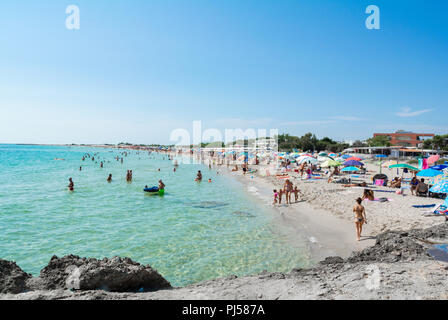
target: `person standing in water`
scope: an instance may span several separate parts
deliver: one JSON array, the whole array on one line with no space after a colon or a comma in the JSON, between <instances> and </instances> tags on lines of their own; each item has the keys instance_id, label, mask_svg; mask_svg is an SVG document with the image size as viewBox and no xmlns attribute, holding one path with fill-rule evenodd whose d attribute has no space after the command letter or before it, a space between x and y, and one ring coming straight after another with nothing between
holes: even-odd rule
<instances>
[{"instance_id":1,"label":"person standing in water","mask_svg":"<svg viewBox=\"0 0 448 320\"><path fill-rule=\"evenodd\" d=\"M164 190L165 188L165 184L161 181L163 180L159 180L159 187L158 185L159 191L161 190Z\"/></svg>"},{"instance_id":2,"label":"person standing in water","mask_svg":"<svg viewBox=\"0 0 448 320\"><path fill-rule=\"evenodd\" d=\"M355 214L355 223L357 235L357 240L360 241L362 231L363 223L367 224L367 222L365 210L364 206L361 205L363 199L359 198L355 201L357 202L353 209L353 211Z\"/></svg>"},{"instance_id":3,"label":"person standing in water","mask_svg":"<svg viewBox=\"0 0 448 320\"><path fill-rule=\"evenodd\" d=\"M71 177L70 179L69 177L69 183L68 187L69 191L74 191L74 184Z\"/></svg>"},{"instance_id":4,"label":"person standing in water","mask_svg":"<svg viewBox=\"0 0 448 320\"><path fill-rule=\"evenodd\" d=\"M112 174L109 174L108 179L107 177L107 182L110 182L108 183L112 182Z\"/></svg>"},{"instance_id":5,"label":"person standing in water","mask_svg":"<svg viewBox=\"0 0 448 320\"><path fill-rule=\"evenodd\" d=\"M195 180L195 181L200 182L202 181L202 174L200 170L199 170L197 174L197 176Z\"/></svg>"}]
</instances>

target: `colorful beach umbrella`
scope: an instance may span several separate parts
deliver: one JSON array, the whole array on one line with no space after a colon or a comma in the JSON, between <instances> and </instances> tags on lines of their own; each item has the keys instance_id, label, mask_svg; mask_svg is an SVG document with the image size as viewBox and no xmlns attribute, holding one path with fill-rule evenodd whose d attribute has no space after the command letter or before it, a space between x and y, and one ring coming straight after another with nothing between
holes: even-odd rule
<instances>
[{"instance_id":1,"label":"colorful beach umbrella","mask_svg":"<svg viewBox=\"0 0 448 320\"><path fill-rule=\"evenodd\" d=\"M347 155L342 155L341 158L346 159L350 158L352 156L350 155L349 155L345 154Z\"/></svg>"},{"instance_id":2,"label":"colorful beach umbrella","mask_svg":"<svg viewBox=\"0 0 448 320\"><path fill-rule=\"evenodd\" d=\"M351 167L346 167L341 170L343 172L349 172L360 171L360 169L356 167L350 166Z\"/></svg>"},{"instance_id":3,"label":"colorful beach umbrella","mask_svg":"<svg viewBox=\"0 0 448 320\"><path fill-rule=\"evenodd\" d=\"M442 181L433 186L429 191L433 193L448 193L448 179L447 181L446 179Z\"/></svg>"},{"instance_id":4,"label":"colorful beach umbrella","mask_svg":"<svg viewBox=\"0 0 448 320\"><path fill-rule=\"evenodd\" d=\"M390 165L389 168L400 168L404 169L404 168L414 171L419 171L419 169L408 164L397 164L393 165Z\"/></svg>"}]
</instances>

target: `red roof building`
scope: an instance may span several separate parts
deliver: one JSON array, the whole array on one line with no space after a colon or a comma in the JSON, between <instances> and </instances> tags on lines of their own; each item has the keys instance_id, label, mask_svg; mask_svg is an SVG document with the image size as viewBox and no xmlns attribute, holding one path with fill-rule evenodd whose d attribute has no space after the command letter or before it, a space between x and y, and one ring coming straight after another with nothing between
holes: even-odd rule
<instances>
[{"instance_id":1,"label":"red roof building","mask_svg":"<svg viewBox=\"0 0 448 320\"><path fill-rule=\"evenodd\" d=\"M402 131L398 131L394 133L374 133L374 137L379 136L388 136L390 140L391 145L394 146L411 147L415 147L420 148L425 138L432 138L436 135L427 133L417 133Z\"/></svg>"}]
</instances>

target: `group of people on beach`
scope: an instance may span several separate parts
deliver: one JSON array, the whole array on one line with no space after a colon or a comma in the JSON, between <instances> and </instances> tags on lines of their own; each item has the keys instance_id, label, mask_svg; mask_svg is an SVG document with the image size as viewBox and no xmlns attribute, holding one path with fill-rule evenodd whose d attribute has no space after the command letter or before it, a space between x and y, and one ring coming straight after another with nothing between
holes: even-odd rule
<instances>
[{"instance_id":1,"label":"group of people on beach","mask_svg":"<svg viewBox=\"0 0 448 320\"><path fill-rule=\"evenodd\" d=\"M293 193L294 194L296 204L298 201L298 195L300 191L298 190L297 186L294 186L292 182L288 179L286 179L283 188L279 189L280 190L275 189L273 190L274 194L274 198L273 205L280 204L282 203L282 198L284 194L285 196L286 204L292 204L291 198Z\"/></svg>"}]
</instances>

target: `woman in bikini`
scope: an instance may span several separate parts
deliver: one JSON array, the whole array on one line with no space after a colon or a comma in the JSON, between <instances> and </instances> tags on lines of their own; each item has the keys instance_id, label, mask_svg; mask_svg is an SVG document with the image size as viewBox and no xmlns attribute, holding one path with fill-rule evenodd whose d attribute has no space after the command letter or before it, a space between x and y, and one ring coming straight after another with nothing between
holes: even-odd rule
<instances>
[{"instance_id":1,"label":"woman in bikini","mask_svg":"<svg viewBox=\"0 0 448 320\"><path fill-rule=\"evenodd\" d=\"M361 234L362 232L362 228L364 223L367 224L367 222L365 210L364 206L361 205L363 199L359 198L355 201L358 203L354 206L353 211L355 215L355 223L357 235L357 240L360 241Z\"/></svg>"}]
</instances>

